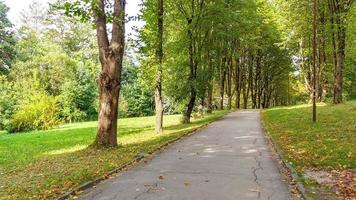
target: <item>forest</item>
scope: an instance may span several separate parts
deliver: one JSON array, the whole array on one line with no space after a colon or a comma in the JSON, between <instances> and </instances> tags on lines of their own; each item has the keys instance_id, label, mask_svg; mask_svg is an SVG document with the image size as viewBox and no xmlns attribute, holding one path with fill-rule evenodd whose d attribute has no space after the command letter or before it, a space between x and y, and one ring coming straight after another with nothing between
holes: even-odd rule
<instances>
[{"instance_id":1,"label":"forest","mask_svg":"<svg viewBox=\"0 0 356 200\"><path fill-rule=\"evenodd\" d=\"M99 149L123 145L127 127L132 123L131 118L154 120L154 134L165 134L165 127L177 120L180 127L201 125L229 111L247 109L266 109L266 119L273 119L273 115L267 117L268 109L286 106L313 105L304 112L303 119L317 123L325 111L318 113L320 105L348 105L356 99L356 7L353 0L143 0L138 8L139 16L128 16L125 12L125 0L59 0L48 3L34 1L20 13L20 22L15 26L8 16L9 8L4 1L0 1L0 135L6 137L36 134L42 131L47 132L58 128L97 121L97 128L89 130L93 137L85 138L85 145ZM126 24L136 20L143 22L144 26L133 26L128 30ZM349 157L345 168L354 168L353 156ZM346 132L354 139L355 127L351 126ZM0 164L7 165L8 160L0 158ZM355 120L349 119L348 123L355 124ZM351 144L349 151L354 151ZM267 122L269 128L274 126ZM55 191L56 196L61 192Z\"/></svg>"}]
</instances>

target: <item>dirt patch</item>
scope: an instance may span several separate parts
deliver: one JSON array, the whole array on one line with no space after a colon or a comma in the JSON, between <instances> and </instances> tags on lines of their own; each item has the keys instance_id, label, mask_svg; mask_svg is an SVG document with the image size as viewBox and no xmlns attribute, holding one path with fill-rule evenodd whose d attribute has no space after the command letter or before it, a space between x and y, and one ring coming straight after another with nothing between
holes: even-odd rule
<instances>
[{"instance_id":1,"label":"dirt patch","mask_svg":"<svg viewBox=\"0 0 356 200\"><path fill-rule=\"evenodd\" d=\"M356 200L356 170L354 169L352 170L347 170L339 171L335 170L329 171L307 170L305 170L304 175L305 178L311 179L313 180L320 185L325 186L332 188L333 192L339 196L340 196L348 200Z\"/></svg>"}]
</instances>

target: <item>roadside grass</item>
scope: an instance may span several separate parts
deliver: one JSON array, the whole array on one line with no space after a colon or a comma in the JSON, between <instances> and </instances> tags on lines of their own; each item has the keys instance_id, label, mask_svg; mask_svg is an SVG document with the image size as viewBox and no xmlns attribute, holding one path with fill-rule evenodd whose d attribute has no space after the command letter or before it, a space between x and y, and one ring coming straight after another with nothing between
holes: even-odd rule
<instances>
[{"instance_id":1,"label":"roadside grass","mask_svg":"<svg viewBox=\"0 0 356 200\"><path fill-rule=\"evenodd\" d=\"M317 111L317 123L313 123L311 118L312 116L310 105L304 105L288 107L280 107L264 110L262 114L265 125L272 139L281 150L285 159L293 165L294 165L299 173L305 168L309 168L321 170L330 170L355 169L356 167L356 101L351 101L341 105L318 104Z\"/></svg>"},{"instance_id":2,"label":"roadside grass","mask_svg":"<svg viewBox=\"0 0 356 200\"><path fill-rule=\"evenodd\" d=\"M72 189L77 186L95 178L103 176L109 171L119 167L132 160L142 153L149 152L157 148L161 145L169 141L191 132L225 115L228 111L218 111L213 114L207 115L203 118L197 119L193 119L191 124L180 124L181 115L164 116L165 132L159 135L154 133L154 129L155 117L147 117L123 119L119 119L119 131L118 135L119 147L110 149L95 149L87 147L95 140L97 122L89 122L70 124L64 125L56 129L45 131L36 131L27 133L15 134L0 134L0 199L52 199Z\"/></svg>"}]
</instances>

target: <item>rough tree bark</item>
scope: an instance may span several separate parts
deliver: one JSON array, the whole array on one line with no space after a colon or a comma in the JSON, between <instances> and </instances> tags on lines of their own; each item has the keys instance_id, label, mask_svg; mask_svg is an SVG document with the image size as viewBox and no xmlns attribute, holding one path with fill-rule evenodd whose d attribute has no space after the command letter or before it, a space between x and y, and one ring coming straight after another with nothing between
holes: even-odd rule
<instances>
[{"instance_id":1,"label":"rough tree bark","mask_svg":"<svg viewBox=\"0 0 356 200\"><path fill-rule=\"evenodd\" d=\"M156 75L155 96L155 104L156 124L155 129L156 133L161 133L163 130L163 114L164 114L162 94L162 80L163 66L162 68L163 60L163 17L164 11L163 0L158 0L158 10L157 8L158 20L157 24L158 26L157 37L158 41L156 53L158 65Z\"/></svg>"},{"instance_id":2,"label":"rough tree bark","mask_svg":"<svg viewBox=\"0 0 356 200\"><path fill-rule=\"evenodd\" d=\"M113 147L117 146L117 127L118 105L118 101L120 89L120 83L122 67L122 61L124 50L124 45L125 29L124 25L125 5L125 0L115 0L114 5L112 32L111 41L109 42L106 24L107 23L105 13L105 0L98 0L97 5L99 10L96 14L96 27L99 50L99 57L101 65L101 72L98 79L99 91L99 106L98 127L96 139L93 146L102 147Z\"/></svg>"}]
</instances>

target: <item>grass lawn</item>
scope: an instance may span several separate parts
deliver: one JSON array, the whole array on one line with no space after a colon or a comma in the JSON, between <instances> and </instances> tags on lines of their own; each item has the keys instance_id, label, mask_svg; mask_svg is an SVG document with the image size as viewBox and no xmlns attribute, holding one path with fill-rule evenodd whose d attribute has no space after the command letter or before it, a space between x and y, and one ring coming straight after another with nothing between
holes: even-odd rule
<instances>
[{"instance_id":1,"label":"grass lawn","mask_svg":"<svg viewBox=\"0 0 356 200\"><path fill-rule=\"evenodd\" d=\"M305 170L324 171L348 171L356 169L356 100L340 105L319 104L317 108L317 123L313 123L311 119L311 113L312 109L310 105L303 105L288 107L280 107L264 110L262 114L265 125L273 141L281 150L284 158L295 167L298 173L302 174Z\"/></svg>"},{"instance_id":2,"label":"grass lawn","mask_svg":"<svg viewBox=\"0 0 356 200\"><path fill-rule=\"evenodd\" d=\"M88 181L104 175L109 171L121 166L134 159L140 154L151 151L163 144L178 137L193 131L200 127L220 118L228 112L224 111L218 111L213 114L200 119L194 119L191 124L185 125L180 123L181 115L164 116L165 128L164 133L160 135L154 134L154 117L147 117L124 119L119 119L119 134L118 138L120 147L112 149L104 150L93 149L88 147L95 139L97 122L88 122L64 125L56 129L45 131L37 131L12 135L3 133L0 133L0 199L52 199L57 196L64 193L81 184Z\"/></svg>"}]
</instances>

